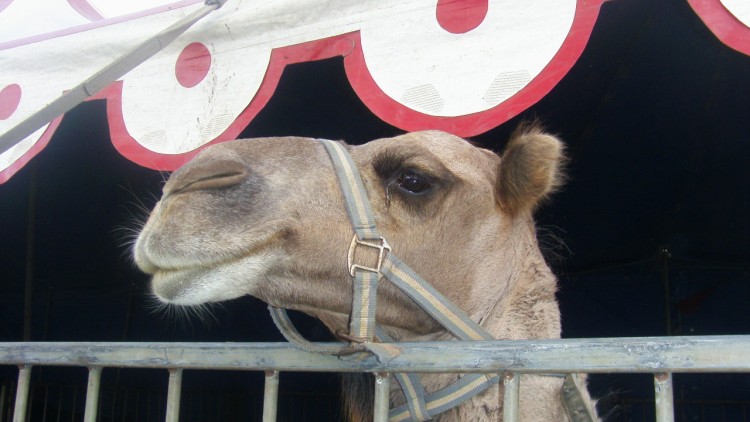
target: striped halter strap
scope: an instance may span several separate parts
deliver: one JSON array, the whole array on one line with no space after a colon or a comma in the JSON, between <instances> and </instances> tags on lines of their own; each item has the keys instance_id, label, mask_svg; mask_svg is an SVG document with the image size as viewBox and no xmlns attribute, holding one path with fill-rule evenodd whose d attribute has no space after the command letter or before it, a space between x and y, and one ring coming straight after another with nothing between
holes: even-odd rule
<instances>
[{"instance_id":1,"label":"striped halter strap","mask_svg":"<svg viewBox=\"0 0 750 422\"><path fill-rule=\"evenodd\" d=\"M459 309L404 263L397 258L386 241L377 231L373 212L358 170L350 155L341 143L320 139L333 163L345 201L347 212L355 234L350 245L347 262L349 272L353 279L353 300L348 335L337 333L339 337L348 340L349 344L342 346L312 343L303 338L294 327L285 310L269 306L270 313L282 334L297 347L312 352L347 356L368 352L376 356L381 363L386 363L400 354L399 349L388 342L394 341L376 322L376 289L381 278L386 278L413 300L427 313L459 340L495 340L492 336ZM441 390L427 394L416 374L408 373L393 373L394 377L400 386L406 398L406 404L389 410L389 422L410 421L426 421L450 409L499 382L499 374L465 374ZM377 252L377 263L367 265L354 262L357 248L369 248ZM580 413L580 406L584 406L581 399L570 413ZM586 419L570 418L575 421L591 421L590 417Z\"/></svg>"}]
</instances>

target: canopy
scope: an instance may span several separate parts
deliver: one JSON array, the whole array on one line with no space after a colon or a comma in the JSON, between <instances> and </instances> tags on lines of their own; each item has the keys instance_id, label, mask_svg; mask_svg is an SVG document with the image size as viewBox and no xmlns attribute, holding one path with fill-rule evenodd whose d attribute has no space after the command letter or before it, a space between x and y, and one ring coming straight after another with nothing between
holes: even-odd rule
<instances>
[{"instance_id":1,"label":"canopy","mask_svg":"<svg viewBox=\"0 0 750 422\"><path fill-rule=\"evenodd\" d=\"M406 131L437 127L465 137L484 132L513 117L544 96L560 80L580 56L594 25L602 0L489 0L365 0L330 2L315 0L279 0L271 2L229 0L224 6L202 19L163 50L89 98L106 98L111 140L124 156L144 166L161 170L173 170L207 144L232 139L254 118L272 96L285 65L343 55L348 80L361 99L378 117ZM31 2L0 0L0 134L9 129L164 28L202 7L197 0L183 0L138 11L136 1L129 6L103 0L42 0ZM5 181L44 147L61 121L59 117L27 138L13 140L12 147L0 155L0 181ZM38 15L44 16L42 25L32 24Z\"/></svg>"},{"instance_id":2,"label":"canopy","mask_svg":"<svg viewBox=\"0 0 750 422\"><path fill-rule=\"evenodd\" d=\"M163 50L89 98L107 98L111 141L124 156L150 169L173 170L207 144L232 139L257 115L272 95L285 65L343 55L348 80L363 102L381 119L404 130L438 128L464 137L482 133L517 115L548 93L578 59L588 39L603 0L410 0L357 0L332 3L318 0L279 0L272 2L230 0L219 10L199 21ZM6 132L50 102L171 24L201 7L199 0L148 2L112 2L104 0L39 0L32 2L1 0L0 11L0 133ZM687 0L717 37L740 52L750 53L750 6L741 0ZM0 157L0 182L4 182L44 147L60 123L61 115L23 139L7 139Z\"/></svg>"}]
</instances>

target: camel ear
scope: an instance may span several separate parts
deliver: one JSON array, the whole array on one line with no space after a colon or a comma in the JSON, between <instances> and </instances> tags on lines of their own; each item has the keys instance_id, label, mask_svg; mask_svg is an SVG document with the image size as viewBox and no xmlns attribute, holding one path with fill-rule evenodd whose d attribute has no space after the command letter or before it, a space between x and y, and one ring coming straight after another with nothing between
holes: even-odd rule
<instances>
[{"instance_id":1,"label":"camel ear","mask_svg":"<svg viewBox=\"0 0 750 422\"><path fill-rule=\"evenodd\" d=\"M562 185L564 178L562 169L565 162L564 147L561 141L551 135L544 133L540 127L534 124L520 127L512 136L501 157L496 188L498 201L502 210L512 215L527 211L531 211L552 192Z\"/></svg>"}]
</instances>

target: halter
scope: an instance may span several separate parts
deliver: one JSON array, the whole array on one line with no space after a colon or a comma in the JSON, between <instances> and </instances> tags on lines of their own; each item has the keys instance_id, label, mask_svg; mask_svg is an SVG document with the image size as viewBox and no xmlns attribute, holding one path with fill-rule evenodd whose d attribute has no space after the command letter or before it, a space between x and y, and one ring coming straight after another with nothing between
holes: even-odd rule
<instances>
[{"instance_id":1,"label":"halter","mask_svg":"<svg viewBox=\"0 0 750 422\"><path fill-rule=\"evenodd\" d=\"M355 233L350 246L347 258L347 266L353 279L353 299L348 334L337 333L337 337L350 341L346 346L315 344L304 339L295 328L284 309L269 306L271 316L284 337L296 346L307 351L341 356L359 354L366 352L373 353L381 363L386 363L400 354L400 349L389 343L394 341L375 321L377 284L381 278L386 278L413 300L427 313L459 340L495 340L492 336L460 310L409 267L398 259L387 242L377 231L373 213L357 167L343 145L337 142L320 139L333 163L345 201L347 212ZM389 422L412 421L426 421L458 405L501 381L499 374L465 374L441 390L427 394L417 375L410 373L393 373L394 377L400 386L406 398L406 404L389 410ZM593 421L582 399L578 384L572 376L568 375L563 386L563 397L573 397L564 403L570 419L577 422ZM377 252L376 263L355 263L356 251L360 248L369 248Z\"/></svg>"}]
</instances>

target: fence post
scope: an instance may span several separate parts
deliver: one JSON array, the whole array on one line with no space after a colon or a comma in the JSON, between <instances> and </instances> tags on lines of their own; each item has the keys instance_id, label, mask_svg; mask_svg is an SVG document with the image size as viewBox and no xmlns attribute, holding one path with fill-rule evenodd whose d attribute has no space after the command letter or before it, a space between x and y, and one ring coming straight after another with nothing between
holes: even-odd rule
<instances>
[{"instance_id":1,"label":"fence post","mask_svg":"<svg viewBox=\"0 0 750 422\"><path fill-rule=\"evenodd\" d=\"M6 396L7 395L6 388L7 388L5 384L1 384L3 385L0 385L0 420L4 419L5 412Z\"/></svg>"},{"instance_id":2,"label":"fence post","mask_svg":"<svg viewBox=\"0 0 750 422\"><path fill-rule=\"evenodd\" d=\"M655 401L656 418L657 422L674 422L673 398L672 377L672 373L658 373L654 375Z\"/></svg>"},{"instance_id":3,"label":"fence post","mask_svg":"<svg viewBox=\"0 0 750 422\"><path fill-rule=\"evenodd\" d=\"M84 422L96 422L99 401L100 385L102 367L90 367L88 380L84 418Z\"/></svg>"},{"instance_id":4,"label":"fence post","mask_svg":"<svg viewBox=\"0 0 750 422\"><path fill-rule=\"evenodd\" d=\"M32 366L30 365L20 365L19 370L18 381L16 391L16 397L14 411L13 422L23 422L26 420L27 408L30 386L30 381Z\"/></svg>"},{"instance_id":5,"label":"fence post","mask_svg":"<svg viewBox=\"0 0 750 422\"><path fill-rule=\"evenodd\" d=\"M278 399L279 379L279 371L266 371L265 374L264 399L263 412L263 422L275 422L277 418Z\"/></svg>"},{"instance_id":6,"label":"fence post","mask_svg":"<svg viewBox=\"0 0 750 422\"><path fill-rule=\"evenodd\" d=\"M375 373L375 386L374 409L374 422L388 422L389 412L390 377L388 373Z\"/></svg>"},{"instance_id":7,"label":"fence post","mask_svg":"<svg viewBox=\"0 0 750 422\"><path fill-rule=\"evenodd\" d=\"M512 372L506 372L503 376L504 393L503 408L503 422L518 422L519 418L518 408L519 404L520 374L510 373Z\"/></svg>"},{"instance_id":8,"label":"fence post","mask_svg":"<svg viewBox=\"0 0 750 422\"><path fill-rule=\"evenodd\" d=\"M180 401L181 395L182 368L169 369L169 378L167 402L166 416L165 421L168 422L179 422Z\"/></svg>"}]
</instances>

